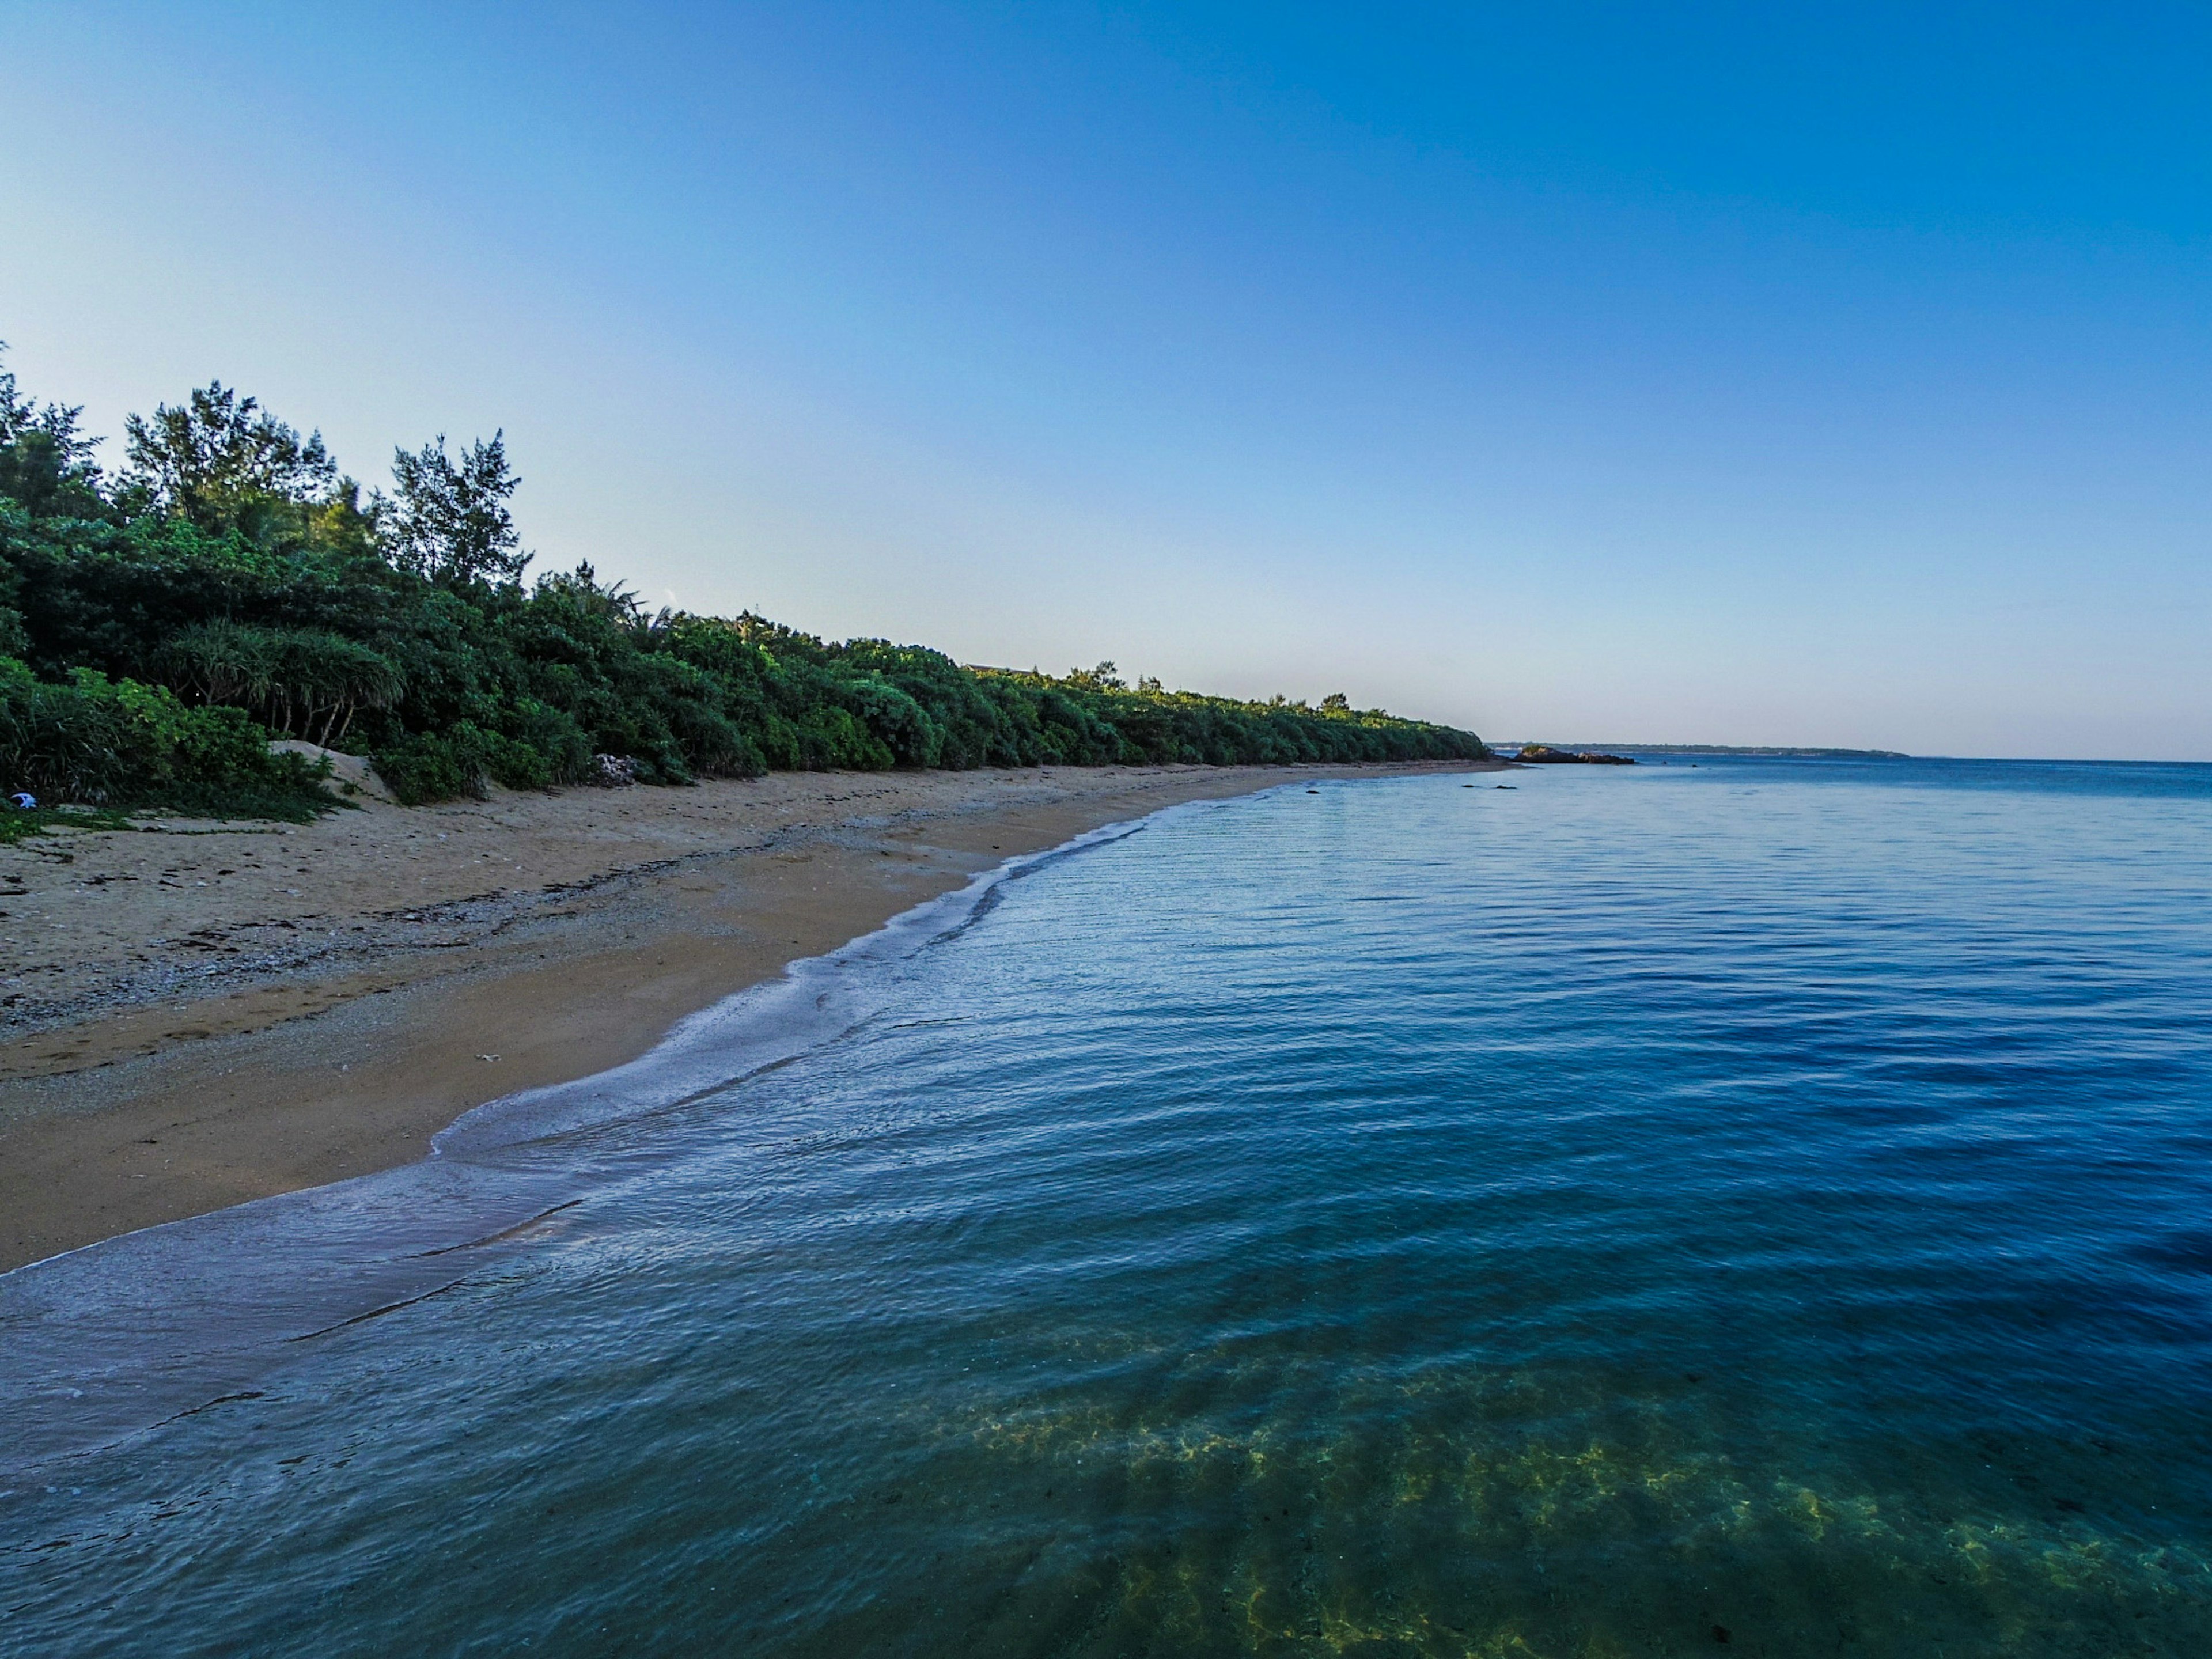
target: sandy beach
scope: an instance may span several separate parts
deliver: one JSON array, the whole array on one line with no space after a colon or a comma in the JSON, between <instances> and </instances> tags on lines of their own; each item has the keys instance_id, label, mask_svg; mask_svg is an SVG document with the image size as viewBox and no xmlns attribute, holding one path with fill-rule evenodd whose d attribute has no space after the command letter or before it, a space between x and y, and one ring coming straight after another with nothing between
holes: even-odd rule
<instances>
[{"instance_id":1,"label":"sandy beach","mask_svg":"<svg viewBox=\"0 0 2212 1659\"><path fill-rule=\"evenodd\" d=\"M405 810L374 800L306 826L156 821L151 832L66 833L0 850L0 1270L161 1221L410 1162L426 1155L431 1136L470 1108L516 1090L586 1075L641 1054L682 1017L859 934L998 861L1184 800L1240 794L1299 779L1460 769L1440 767L1070 769L1017 772L786 775L682 789L580 789Z\"/></svg>"}]
</instances>

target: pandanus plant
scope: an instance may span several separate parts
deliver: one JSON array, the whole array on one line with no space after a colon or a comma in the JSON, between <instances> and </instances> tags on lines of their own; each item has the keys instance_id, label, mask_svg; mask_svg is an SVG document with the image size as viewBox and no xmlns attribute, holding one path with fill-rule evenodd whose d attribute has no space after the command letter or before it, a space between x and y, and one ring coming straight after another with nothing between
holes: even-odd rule
<instances>
[{"instance_id":1,"label":"pandanus plant","mask_svg":"<svg viewBox=\"0 0 2212 1659\"><path fill-rule=\"evenodd\" d=\"M179 633L160 653L164 678L180 693L202 702L243 708L285 736L307 738L325 749L343 739L360 709L389 708L405 694L404 678L396 665L369 647L322 630L270 629L223 621L196 625Z\"/></svg>"}]
</instances>

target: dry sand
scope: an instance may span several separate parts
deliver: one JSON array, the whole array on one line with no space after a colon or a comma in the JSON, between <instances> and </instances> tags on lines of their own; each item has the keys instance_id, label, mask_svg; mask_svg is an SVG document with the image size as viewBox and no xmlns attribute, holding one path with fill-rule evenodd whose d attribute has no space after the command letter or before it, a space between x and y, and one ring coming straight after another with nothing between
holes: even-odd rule
<instances>
[{"instance_id":1,"label":"dry sand","mask_svg":"<svg viewBox=\"0 0 2212 1659\"><path fill-rule=\"evenodd\" d=\"M787 775L683 789L579 790L410 810L374 801L308 826L160 823L154 832L67 833L0 849L0 1271L126 1231L419 1159L435 1133L471 1107L513 1091L586 1075L637 1056L684 1015L860 934L1002 860L1183 800L1241 794L1296 779L1468 768L1110 769L954 774Z\"/></svg>"}]
</instances>

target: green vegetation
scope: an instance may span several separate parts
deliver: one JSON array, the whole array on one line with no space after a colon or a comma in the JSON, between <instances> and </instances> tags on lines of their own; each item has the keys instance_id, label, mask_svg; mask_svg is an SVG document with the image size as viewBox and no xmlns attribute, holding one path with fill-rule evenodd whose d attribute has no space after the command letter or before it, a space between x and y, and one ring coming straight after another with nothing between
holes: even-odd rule
<instances>
[{"instance_id":1,"label":"green vegetation","mask_svg":"<svg viewBox=\"0 0 2212 1659\"><path fill-rule=\"evenodd\" d=\"M728 619L647 609L587 565L523 584L526 563L507 506L516 485L500 434L449 453L445 438L394 459L395 493L363 492L323 447L218 383L127 424L127 467L111 477L96 463L75 410L26 399L0 371L0 787L57 800L295 817L328 806L315 765L268 746L271 736L368 753L399 799L417 803L482 791L486 781L525 789L596 779L606 755L647 784L799 769L1465 758L1486 753L1474 734L1325 702L1246 703L1123 683L1110 664L1064 676L965 667L930 649L863 639L835 645L748 614Z\"/></svg>"},{"instance_id":2,"label":"green vegetation","mask_svg":"<svg viewBox=\"0 0 2212 1659\"><path fill-rule=\"evenodd\" d=\"M9 846L33 837L50 836L61 830L129 830L142 828L124 813L108 809L64 805L57 807L42 806L27 811L0 811L0 846ZM74 862L73 856L49 852L43 855L65 862Z\"/></svg>"}]
</instances>

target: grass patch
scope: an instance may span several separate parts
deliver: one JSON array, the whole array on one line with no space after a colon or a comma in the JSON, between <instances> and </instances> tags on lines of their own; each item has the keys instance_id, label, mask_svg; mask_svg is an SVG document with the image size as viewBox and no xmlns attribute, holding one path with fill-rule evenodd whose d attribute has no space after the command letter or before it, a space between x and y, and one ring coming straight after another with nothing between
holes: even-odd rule
<instances>
[{"instance_id":1,"label":"grass patch","mask_svg":"<svg viewBox=\"0 0 2212 1659\"><path fill-rule=\"evenodd\" d=\"M308 793L282 788L265 791L187 792L178 797L125 809L75 805L44 805L26 811L0 806L0 847L14 845L30 838L67 831L139 831L163 833L157 825L140 821L157 815L228 821L270 821L304 825L337 810L360 810L356 805L317 790Z\"/></svg>"},{"instance_id":2,"label":"grass patch","mask_svg":"<svg viewBox=\"0 0 2212 1659\"><path fill-rule=\"evenodd\" d=\"M27 838L66 830L132 830L139 828L128 815L111 809L65 806L0 811L0 846L15 844Z\"/></svg>"}]
</instances>

